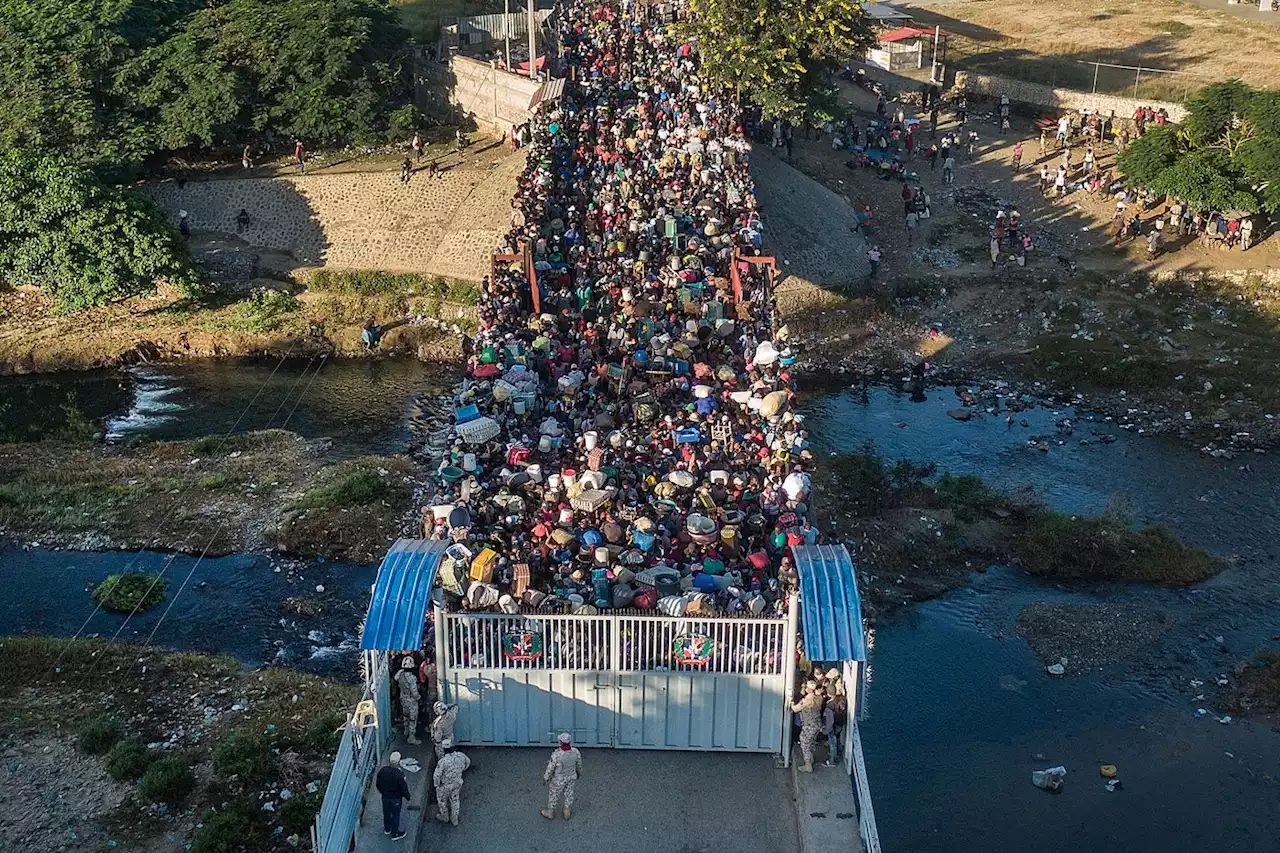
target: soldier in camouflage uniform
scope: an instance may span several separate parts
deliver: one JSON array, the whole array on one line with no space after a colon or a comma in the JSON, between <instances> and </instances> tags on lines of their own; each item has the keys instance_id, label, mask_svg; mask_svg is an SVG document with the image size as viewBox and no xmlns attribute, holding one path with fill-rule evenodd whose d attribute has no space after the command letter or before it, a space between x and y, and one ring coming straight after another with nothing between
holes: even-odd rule
<instances>
[{"instance_id":1,"label":"soldier in camouflage uniform","mask_svg":"<svg viewBox=\"0 0 1280 853\"><path fill-rule=\"evenodd\" d=\"M821 715L822 705L822 694L814 682L806 682L801 698L791 706L793 712L799 713L801 718L800 746L803 759L802 764L797 768L801 772L812 772L815 744L822 727Z\"/></svg>"},{"instance_id":2,"label":"soldier in camouflage uniform","mask_svg":"<svg viewBox=\"0 0 1280 853\"><path fill-rule=\"evenodd\" d=\"M567 733L562 733L558 736L559 748L553 752L544 773L544 781L549 785L548 800L548 807L541 811L543 818L554 819L555 809L562 793L564 798L563 818L569 820L574 799L574 790L575 782L582 774L582 761L580 751L571 745L571 736Z\"/></svg>"},{"instance_id":3,"label":"soldier in camouflage uniform","mask_svg":"<svg viewBox=\"0 0 1280 853\"><path fill-rule=\"evenodd\" d=\"M415 662L412 656L407 656L402 659L401 668L394 678L399 688L399 700L404 719L404 727L407 743L414 745L419 743L416 733L418 721L421 692L416 672Z\"/></svg>"},{"instance_id":4,"label":"soldier in camouflage uniform","mask_svg":"<svg viewBox=\"0 0 1280 853\"><path fill-rule=\"evenodd\" d=\"M458 826L460 814L460 791L463 784L463 772L470 767L470 759L461 752L450 750L437 763L433 776L439 812L438 816L440 821L450 823L454 826Z\"/></svg>"},{"instance_id":5,"label":"soldier in camouflage uniform","mask_svg":"<svg viewBox=\"0 0 1280 853\"><path fill-rule=\"evenodd\" d=\"M442 702L436 702L433 708L436 716L431 725L431 733L437 760L438 761L445 755L445 751L453 745L454 726L458 712L458 705L447 705Z\"/></svg>"}]
</instances>

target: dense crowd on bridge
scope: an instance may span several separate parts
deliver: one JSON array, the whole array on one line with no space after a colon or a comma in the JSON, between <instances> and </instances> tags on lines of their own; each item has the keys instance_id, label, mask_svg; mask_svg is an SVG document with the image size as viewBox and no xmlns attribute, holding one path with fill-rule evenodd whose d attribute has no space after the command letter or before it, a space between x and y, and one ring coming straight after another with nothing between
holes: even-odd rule
<instances>
[{"instance_id":1,"label":"dense crowd on bridge","mask_svg":"<svg viewBox=\"0 0 1280 853\"><path fill-rule=\"evenodd\" d=\"M794 385L785 328L775 328L769 267L759 259L760 228L737 101L702 78L697 53L661 22L621 20L615 7L581 2L565 6L560 48L569 82L560 101L543 106L530 127L527 166L518 183L516 221L502 249L522 259L502 263L484 284L479 311L481 321L458 398L454 446L439 468L433 506L423 509L427 537L454 540L440 571L449 609L588 613L626 607L675 615L780 614L795 574L789 548L819 540L811 515L810 448L802 417L793 411Z\"/></svg>"}]
</instances>

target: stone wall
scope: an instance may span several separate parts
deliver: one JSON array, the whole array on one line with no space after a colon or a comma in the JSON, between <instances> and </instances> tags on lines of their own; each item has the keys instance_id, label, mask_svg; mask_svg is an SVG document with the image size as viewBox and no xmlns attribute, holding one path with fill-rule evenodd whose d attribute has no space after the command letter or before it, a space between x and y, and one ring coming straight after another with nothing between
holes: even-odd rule
<instances>
[{"instance_id":1,"label":"stone wall","mask_svg":"<svg viewBox=\"0 0 1280 853\"><path fill-rule=\"evenodd\" d=\"M488 272L490 256L512 223L511 199L525 158L499 145L450 168L435 180L418 171L409 183L400 182L398 168L356 172L311 174L269 178L162 181L143 188L168 211L176 225L180 209L188 212L193 232L235 234L251 246L287 253L298 265L424 273L477 281ZM235 220L242 207L249 215L250 225L241 233Z\"/></svg>"},{"instance_id":2,"label":"stone wall","mask_svg":"<svg viewBox=\"0 0 1280 853\"><path fill-rule=\"evenodd\" d=\"M1174 122L1182 121L1186 114L1186 109L1179 103L1143 100L1097 93L1088 93L1011 79L995 75L989 75L957 71L955 85L970 92L998 98L1001 94L1008 95L1012 101L1066 110L1092 109L1105 114L1112 110L1117 117L1130 118L1139 106L1147 106L1155 109L1164 108Z\"/></svg>"},{"instance_id":3,"label":"stone wall","mask_svg":"<svg viewBox=\"0 0 1280 853\"><path fill-rule=\"evenodd\" d=\"M531 118L530 103L542 84L538 81L499 69L493 64L462 56L455 56L450 59L449 69L452 79L448 81L451 101L465 114L469 114L480 128L499 136L509 131L513 126L522 124Z\"/></svg>"}]
</instances>

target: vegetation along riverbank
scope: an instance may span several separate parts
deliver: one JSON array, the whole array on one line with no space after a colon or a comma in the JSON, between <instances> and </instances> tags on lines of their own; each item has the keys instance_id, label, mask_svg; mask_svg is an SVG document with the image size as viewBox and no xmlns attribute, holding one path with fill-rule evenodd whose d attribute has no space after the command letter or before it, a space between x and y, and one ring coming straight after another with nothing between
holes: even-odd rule
<instances>
[{"instance_id":1,"label":"vegetation along riverbank","mask_svg":"<svg viewBox=\"0 0 1280 853\"><path fill-rule=\"evenodd\" d=\"M1168 529L1158 526L1138 529L1121 513L1111 511L1095 517L1073 516L1055 512L1030 495L1003 495L974 475L935 475L935 467L905 461L887 462L869 446L857 452L840 454L824 459L814 478L827 535L847 542L856 554L863 589L873 614L933 597L965 584L972 573L995 563L1012 565L1037 576L1064 580L1135 581L1184 585L1208 578L1225 568L1225 562L1201 549L1186 546Z\"/></svg>"},{"instance_id":2,"label":"vegetation along riverbank","mask_svg":"<svg viewBox=\"0 0 1280 853\"><path fill-rule=\"evenodd\" d=\"M301 556L324 556L368 564L380 561L409 501L414 463L404 456L369 456L333 463L325 459L326 441L306 441L289 431L269 430L230 437L211 436L192 440L111 444L66 440L0 445L0 532L22 541L80 549L157 549L216 555L274 549Z\"/></svg>"},{"instance_id":3,"label":"vegetation along riverbank","mask_svg":"<svg viewBox=\"0 0 1280 853\"><path fill-rule=\"evenodd\" d=\"M204 853L249 849L265 851L300 849L319 806L346 711L359 696L356 686L284 669L243 670L234 659L212 655L167 652L130 644L34 637L0 637L0 786L0 848L38 853L68 849L162 851L183 850Z\"/></svg>"}]
</instances>

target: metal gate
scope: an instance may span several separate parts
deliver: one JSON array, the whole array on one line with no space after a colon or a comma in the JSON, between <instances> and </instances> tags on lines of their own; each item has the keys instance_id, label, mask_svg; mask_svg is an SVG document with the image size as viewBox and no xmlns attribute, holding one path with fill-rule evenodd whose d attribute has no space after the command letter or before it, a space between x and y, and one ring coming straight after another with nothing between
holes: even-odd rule
<instances>
[{"instance_id":1,"label":"metal gate","mask_svg":"<svg viewBox=\"0 0 1280 853\"><path fill-rule=\"evenodd\" d=\"M677 618L643 615L602 615L574 616L437 613L437 646L442 690L449 701L460 705L454 740L462 744L502 746L553 746L559 732L570 731L579 746L657 749L781 752L786 715L787 673L795 646L795 619L759 618Z\"/></svg>"}]
</instances>

